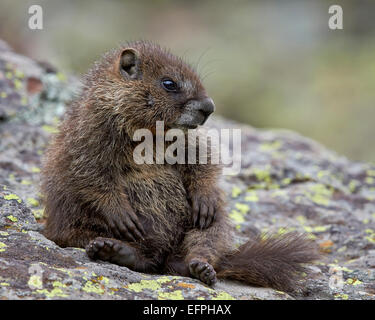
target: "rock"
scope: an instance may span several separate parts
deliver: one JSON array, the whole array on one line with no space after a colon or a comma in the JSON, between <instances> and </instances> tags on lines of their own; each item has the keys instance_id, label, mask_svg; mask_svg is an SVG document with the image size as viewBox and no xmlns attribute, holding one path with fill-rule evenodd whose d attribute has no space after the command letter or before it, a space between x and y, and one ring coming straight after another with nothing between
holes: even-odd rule
<instances>
[{"instance_id":1,"label":"rock","mask_svg":"<svg viewBox=\"0 0 375 320\"><path fill-rule=\"evenodd\" d=\"M12 52L8 45L0 40L0 298L5 299L374 299L375 262L375 165L366 163L355 163L328 150L316 142L286 130L260 130L215 116L208 122L208 126L219 128L239 128L242 133L242 170L237 176L222 176L221 184L228 195L228 213L236 224L239 240L264 231L282 232L296 230L307 233L315 239L323 254L322 260L309 267L311 273L306 277L303 291L292 295L266 288L256 288L235 282L220 281L213 289L191 278L136 273L126 268L107 263L90 261L83 250L78 248L61 248L43 236L43 210L38 189L41 158L49 139L54 132L67 104L79 88L79 82L73 77L67 76L45 63L40 63Z\"/></svg>"}]
</instances>

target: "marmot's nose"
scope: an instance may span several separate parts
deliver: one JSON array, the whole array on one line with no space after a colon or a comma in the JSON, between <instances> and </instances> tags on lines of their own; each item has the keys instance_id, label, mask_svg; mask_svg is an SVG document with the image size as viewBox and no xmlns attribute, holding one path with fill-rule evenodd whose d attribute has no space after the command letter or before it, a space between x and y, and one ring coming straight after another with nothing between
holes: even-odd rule
<instances>
[{"instance_id":1,"label":"marmot's nose","mask_svg":"<svg viewBox=\"0 0 375 320\"><path fill-rule=\"evenodd\" d=\"M215 105L212 99L208 97L200 101L200 102L197 109L203 113L206 118L212 113L213 113L215 109Z\"/></svg>"}]
</instances>

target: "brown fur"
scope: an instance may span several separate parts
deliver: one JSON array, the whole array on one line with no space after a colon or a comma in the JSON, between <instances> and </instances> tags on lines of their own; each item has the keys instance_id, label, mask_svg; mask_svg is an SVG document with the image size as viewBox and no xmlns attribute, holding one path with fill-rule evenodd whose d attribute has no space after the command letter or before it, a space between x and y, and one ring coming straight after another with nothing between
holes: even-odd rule
<instances>
[{"instance_id":1,"label":"brown fur","mask_svg":"<svg viewBox=\"0 0 375 320\"><path fill-rule=\"evenodd\" d=\"M136 165L132 156L136 143L132 141L134 130L141 128L155 129L155 120L164 121L167 127L173 127L176 120L183 114L186 103L192 99L205 99L206 93L196 73L180 59L154 44L147 42L134 42L108 53L86 74L83 92L70 107L56 137L48 150L44 165L42 187L45 198L47 219L45 235L61 246L87 247L89 256L128 266L134 270L195 276L209 284L214 283L216 269L218 277L237 279L250 284L292 290L296 273L302 270L300 263L310 262L316 257L311 243L298 235L288 235L267 240L255 239L237 249L233 245L232 227L224 210L223 196L218 186L217 179L221 172L220 167L209 164L187 165ZM178 95L168 93L160 87L158 80L165 75L190 84ZM121 55L127 48L135 49L138 57L128 76L120 73Z\"/></svg>"}]
</instances>

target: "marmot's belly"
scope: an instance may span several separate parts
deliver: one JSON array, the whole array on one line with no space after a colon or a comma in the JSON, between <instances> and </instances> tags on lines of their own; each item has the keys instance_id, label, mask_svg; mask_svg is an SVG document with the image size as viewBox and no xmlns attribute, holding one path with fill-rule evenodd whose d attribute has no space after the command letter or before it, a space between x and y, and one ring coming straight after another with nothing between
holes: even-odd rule
<instances>
[{"instance_id":1,"label":"marmot's belly","mask_svg":"<svg viewBox=\"0 0 375 320\"><path fill-rule=\"evenodd\" d=\"M128 194L131 205L140 219L143 225L147 235L146 241L150 251L155 250L171 251L177 246L190 222L190 215L186 192L182 182L175 171L171 168L157 167L155 166L154 170L147 172L127 176L126 183L126 193Z\"/></svg>"}]
</instances>

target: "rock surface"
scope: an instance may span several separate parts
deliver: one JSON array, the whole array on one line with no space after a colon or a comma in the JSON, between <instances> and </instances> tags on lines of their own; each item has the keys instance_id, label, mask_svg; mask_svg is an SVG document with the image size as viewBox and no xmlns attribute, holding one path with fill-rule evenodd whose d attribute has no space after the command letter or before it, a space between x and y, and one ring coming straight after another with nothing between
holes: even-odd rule
<instances>
[{"instance_id":1,"label":"rock surface","mask_svg":"<svg viewBox=\"0 0 375 320\"><path fill-rule=\"evenodd\" d=\"M43 225L43 211L38 190L41 157L48 141L64 111L65 106L79 88L79 82L73 77L68 77L47 64L38 62L12 52L5 43L0 41L0 299L295 299L375 299L375 164L354 163L295 133L282 130L259 130L215 117L209 122L209 126L220 128L240 128L242 132L242 171L236 176L223 176L222 185L228 195L228 213L236 224L239 239L265 231L282 232L296 230L307 233L315 240L324 254L321 260L310 267L311 273L305 280L304 291L293 296L267 288L254 288L234 282L221 281L212 289L190 278L143 274L108 263L90 261L82 248L60 248L42 235Z\"/></svg>"}]
</instances>

